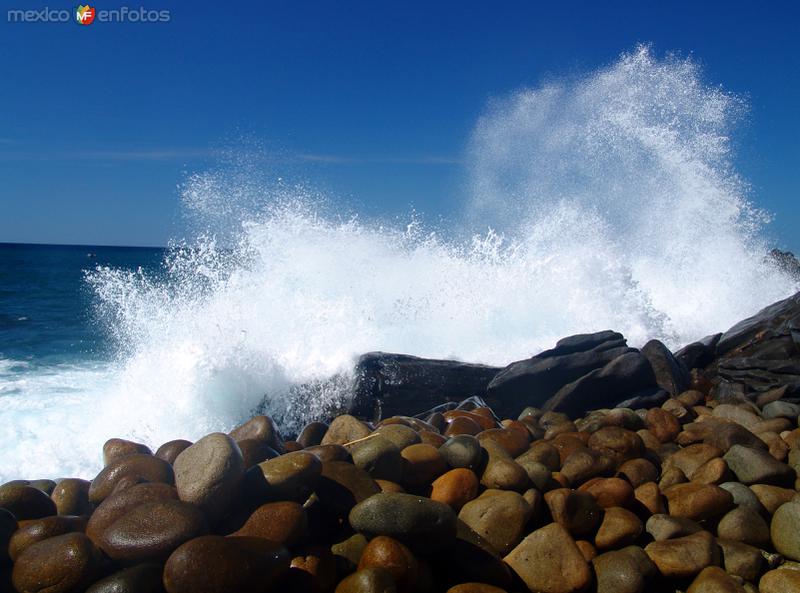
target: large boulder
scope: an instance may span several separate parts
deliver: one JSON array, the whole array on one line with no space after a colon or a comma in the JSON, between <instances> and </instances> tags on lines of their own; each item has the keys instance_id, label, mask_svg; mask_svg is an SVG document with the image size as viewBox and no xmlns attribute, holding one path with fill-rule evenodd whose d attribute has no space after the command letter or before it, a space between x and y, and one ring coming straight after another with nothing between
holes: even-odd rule
<instances>
[{"instance_id":1,"label":"large boulder","mask_svg":"<svg viewBox=\"0 0 800 593\"><path fill-rule=\"evenodd\" d=\"M654 392L658 390L653 370L647 358L637 351L629 351L615 358L601 368L592 371L578 379L561 387L541 408L546 411L556 411L565 413L572 417L582 416L587 410L612 407L619 401L649 390Z\"/></svg>"},{"instance_id":2,"label":"large boulder","mask_svg":"<svg viewBox=\"0 0 800 593\"><path fill-rule=\"evenodd\" d=\"M672 396L676 396L690 388L691 380L688 370L682 361L676 358L664 344L658 340L651 340L642 347L641 352L647 359L653 369L658 385Z\"/></svg>"},{"instance_id":3,"label":"large boulder","mask_svg":"<svg viewBox=\"0 0 800 593\"><path fill-rule=\"evenodd\" d=\"M470 364L452 360L427 359L409 355L378 352L371 352L361 356L356 364L353 397L348 411L352 415L373 420L398 415L417 415L448 401L458 402L475 395L484 396L488 384L501 369L497 367L478 364Z\"/></svg>"},{"instance_id":4,"label":"large boulder","mask_svg":"<svg viewBox=\"0 0 800 593\"><path fill-rule=\"evenodd\" d=\"M621 355L636 351L626 346L626 341L620 333L604 331L594 334L582 334L565 338L557 343L555 348L541 353L529 359L513 362L497 374L488 385L487 392L490 398L505 402L519 401L534 406L539 406L549 399L565 385L574 381L593 371L601 368Z\"/></svg>"}]
</instances>

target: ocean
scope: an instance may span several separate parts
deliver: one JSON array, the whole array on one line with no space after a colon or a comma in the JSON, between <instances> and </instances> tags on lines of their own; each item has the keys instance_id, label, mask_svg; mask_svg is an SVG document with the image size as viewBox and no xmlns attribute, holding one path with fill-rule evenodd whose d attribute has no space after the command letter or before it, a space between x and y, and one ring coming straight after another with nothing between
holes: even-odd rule
<instances>
[{"instance_id":1,"label":"ocean","mask_svg":"<svg viewBox=\"0 0 800 593\"><path fill-rule=\"evenodd\" d=\"M0 245L0 480L93 476L101 467L101 444L110 437L132 438L155 448L165 441L231 429L258 408L274 415L289 432L347 397L353 362L363 352L379 350L500 365L531 356L570 334L610 329L621 331L635 347L654 337L675 348L725 328L799 289L796 282L765 256L773 245L763 213L733 164L731 140L743 101L705 83L695 62L674 57L658 60L643 46L593 73L514 92L493 102L475 125L464 154L465 186L462 204L441 221L410 213L406 220L371 218L303 183L287 181L279 175L254 175L244 156L220 167L191 174L180 187L186 233L171 240L169 249Z\"/></svg>"}]
</instances>

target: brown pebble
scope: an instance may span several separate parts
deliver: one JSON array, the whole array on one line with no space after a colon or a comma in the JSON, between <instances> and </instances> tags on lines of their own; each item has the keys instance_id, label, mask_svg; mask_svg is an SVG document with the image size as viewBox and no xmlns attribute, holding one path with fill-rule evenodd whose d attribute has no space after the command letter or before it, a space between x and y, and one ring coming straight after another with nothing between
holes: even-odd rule
<instances>
[{"instance_id":1,"label":"brown pebble","mask_svg":"<svg viewBox=\"0 0 800 593\"><path fill-rule=\"evenodd\" d=\"M256 537L264 538L285 546L290 547L302 540L306 536L308 528L308 520L304 508L296 502L283 501L264 504L255 510L240 529L232 534L233 536Z\"/></svg>"},{"instance_id":2,"label":"brown pebble","mask_svg":"<svg viewBox=\"0 0 800 593\"><path fill-rule=\"evenodd\" d=\"M430 498L449 505L455 512L459 512L464 505L475 498L478 492L479 482L477 477L473 471L465 468L456 468L445 473L440 476L433 482Z\"/></svg>"},{"instance_id":3,"label":"brown pebble","mask_svg":"<svg viewBox=\"0 0 800 593\"><path fill-rule=\"evenodd\" d=\"M417 583L419 567L417 561L410 549L400 542L388 536L377 536L371 540L362 553L358 566L359 570L374 567L385 569L390 573L397 587L398 593L407 593L413 590Z\"/></svg>"},{"instance_id":4,"label":"brown pebble","mask_svg":"<svg viewBox=\"0 0 800 593\"><path fill-rule=\"evenodd\" d=\"M41 541L30 546L18 557L13 568L12 579L15 589L20 593L75 593L83 590L99 576L102 564L100 553L83 533L69 533Z\"/></svg>"}]
</instances>

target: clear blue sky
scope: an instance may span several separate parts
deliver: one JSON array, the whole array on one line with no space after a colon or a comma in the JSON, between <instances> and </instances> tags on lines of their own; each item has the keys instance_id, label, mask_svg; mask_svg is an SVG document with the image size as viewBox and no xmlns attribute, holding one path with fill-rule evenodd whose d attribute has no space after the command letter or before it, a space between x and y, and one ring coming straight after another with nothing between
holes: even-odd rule
<instances>
[{"instance_id":1,"label":"clear blue sky","mask_svg":"<svg viewBox=\"0 0 800 593\"><path fill-rule=\"evenodd\" d=\"M0 78L0 241L161 245L175 232L179 184L187 173L213 165L216 151L243 138L281 156L288 171L334 194L389 214L407 211L410 203L431 216L451 211L463 191L465 171L460 161L471 129L490 98L562 73L580 73L607 64L639 42L651 42L657 55L674 50L700 60L709 81L748 98L751 112L737 139L739 169L752 184L759 204L777 215L772 229L779 245L800 251L800 115L800 15L796 3L716 2L467 2L314 2L293 0L277 2L185 2L172 4L169 24L28 24L0 22ZM17 8L62 7L55 1L12 0L3 6ZM142 3L146 8L166 8L163 2ZM103 2L100 9L121 5Z\"/></svg>"}]
</instances>

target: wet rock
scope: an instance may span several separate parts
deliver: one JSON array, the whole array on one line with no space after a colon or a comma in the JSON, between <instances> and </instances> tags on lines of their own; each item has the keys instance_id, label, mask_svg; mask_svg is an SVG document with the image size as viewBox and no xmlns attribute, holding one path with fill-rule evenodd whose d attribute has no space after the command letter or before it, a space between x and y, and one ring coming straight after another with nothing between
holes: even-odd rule
<instances>
[{"instance_id":1,"label":"wet rock","mask_svg":"<svg viewBox=\"0 0 800 593\"><path fill-rule=\"evenodd\" d=\"M704 568L713 564L719 564L719 550L713 536L705 530L688 536L650 543L645 547L645 551L663 576L667 578L685 578L695 576Z\"/></svg>"},{"instance_id":2,"label":"wet rock","mask_svg":"<svg viewBox=\"0 0 800 593\"><path fill-rule=\"evenodd\" d=\"M660 442L664 443L673 441L681 431L681 425L677 418L669 412L660 408L652 408L647 411L645 418L645 422L648 429Z\"/></svg>"},{"instance_id":3,"label":"wet rock","mask_svg":"<svg viewBox=\"0 0 800 593\"><path fill-rule=\"evenodd\" d=\"M585 590L592 581L591 569L570 534L560 524L552 523L531 533L503 559L531 591L546 593L575 593Z\"/></svg>"},{"instance_id":4,"label":"wet rock","mask_svg":"<svg viewBox=\"0 0 800 593\"><path fill-rule=\"evenodd\" d=\"M386 535L402 542L412 549L424 553L440 549L452 542L456 534L456 515L449 506L426 498L402 493L382 493L376 494L357 504L349 513L349 522L353 529L368 536Z\"/></svg>"},{"instance_id":5,"label":"wet rock","mask_svg":"<svg viewBox=\"0 0 800 593\"><path fill-rule=\"evenodd\" d=\"M283 451L283 441L277 428L271 418L263 415L259 415L251 418L241 425L233 429L229 434L232 439L236 442L247 439L253 439L263 441L270 447L279 453Z\"/></svg>"},{"instance_id":6,"label":"wet rock","mask_svg":"<svg viewBox=\"0 0 800 593\"><path fill-rule=\"evenodd\" d=\"M408 446L422 442L420 434L411 427L400 424L392 424L379 427L375 432L385 439L391 442L400 450Z\"/></svg>"},{"instance_id":7,"label":"wet rock","mask_svg":"<svg viewBox=\"0 0 800 593\"><path fill-rule=\"evenodd\" d=\"M88 518L73 516L52 516L40 519L25 521L21 524L18 530L14 532L9 541L8 552L11 559L15 560L30 546L40 541L61 535L74 532L84 532Z\"/></svg>"},{"instance_id":8,"label":"wet rock","mask_svg":"<svg viewBox=\"0 0 800 593\"><path fill-rule=\"evenodd\" d=\"M692 481L704 484L714 484L718 485L732 479L732 474L729 469L726 462L721 458L713 458L698 468L692 475Z\"/></svg>"},{"instance_id":9,"label":"wet rock","mask_svg":"<svg viewBox=\"0 0 800 593\"><path fill-rule=\"evenodd\" d=\"M376 567L384 569L391 574L399 593L405 593L413 591L418 583L419 573L419 565L411 550L399 541L387 536L378 536L371 540L362 553L358 566L359 570Z\"/></svg>"},{"instance_id":10,"label":"wet rock","mask_svg":"<svg viewBox=\"0 0 800 593\"><path fill-rule=\"evenodd\" d=\"M336 516L347 517L353 507L357 504L380 492L380 488L367 472L349 463L342 461L327 461L322 464L322 471L315 490L321 504Z\"/></svg>"},{"instance_id":11,"label":"wet rock","mask_svg":"<svg viewBox=\"0 0 800 593\"><path fill-rule=\"evenodd\" d=\"M156 452L155 456L171 464L173 464L178 455L187 448L192 445L192 442L184 439L175 439L167 442L161 445Z\"/></svg>"},{"instance_id":12,"label":"wet rock","mask_svg":"<svg viewBox=\"0 0 800 593\"><path fill-rule=\"evenodd\" d=\"M253 537L260 537L288 547L295 545L306 536L308 529L308 519L305 511L299 503L285 501L264 504L255 510L240 529L233 533L234 536Z\"/></svg>"},{"instance_id":13,"label":"wet rock","mask_svg":"<svg viewBox=\"0 0 800 593\"><path fill-rule=\"evenodd\" d=\"M787 502L791 501L795 496L796 492L792 489L776 486L764 484L754 484L749 488L754 494L767 513L774 514L779 507Z\"/></svg>"},{"instance_id":14,"label":"wet rock","mask_svg":"<svg viewBox=\"0 0 800 593\"><path fill-rule=\"evenodd\" d=\"M612 474L616 466L615 461L607 455L595 450L582 447L568 454L561 467L561 473L571 485L577 486L586 481L599 476L607 476Z\"/></svg>"},{"instance_id":15,"label":"wet rock","mask_svg":"<svg viewBox=\"0 0 800 593\"><path fill-rule=\"evenodd\" d=\"M717 542L720 547L723 558L723 565L727 573L737 576L749 582L756 582L764 564L764 559L759 549L749 545L739 542L718 538Z\"/></svg>"},{"instance_id":16,"label":"wet rock","mask_svg":"<svg viewBox=\"0 0 800 593\"><path fill-rule=\"evenodd\" d=\"M496 490L488 490L482 496L464 505L458 517L475 532L486 540L501 554L507 554L520 542L525 532L525 528L531 515L531 510L530 506L521 495L515 492Z\"/></svg>"},{"instance_id":17,"label":"wet rock","mask_svg":"<svg viewBox=\"0 0 800 593\"><path fill-rule=\"evenodd\" d=\"M726 462L739 481L747 485L759 483L784 485L792 483L796 478L796 474L792 468L774 458L767 452L738 445L733 445L724 457Z\"/></svg>"},{"instance_id":18,"label":"wet rock","mask_svg":"<svg viewBox=\"0 0 800 593\"><path fill-rule=\"evenodd\" d=\"M718 516L733 508L733 497L729 492L716 486L696 483L676 484L664 490L664 495L668 501L669 514L678 517L683 517L698 521Z\"/></svg>"},{"instance_id":19,"label":"wet rock","mask_svg":"<svg viewBox=\"0 0 800 593\"><path fill-rule=\"evenodd\" d=\"M27 485L5 484L0 487L0 508L4 508L13 514L17 520L36 519L57 514L56 506L49 496L37 488Z\"/></svg>"},{"instance_id":20,"label":"wet rock","mask_svg":"<svg viewBox=\"0 0 800 593\"><path fill-rule=\"evenodd\" d=\"M455 512L459 512L465 504L476 498L479 486L479 480L473 471L465 468L456 468L445 473L436 479L432 484L431 499L446 504L452 508Z\"/></svg>"},{"instance_id":21,"label":"wet rock","mask_svg":"<svg viewBox=\"0 0 800 593\"><path fill-rule=\"evenodd\" d=\"M762 409L762 416L767 419L778 418L786 418L795 421L800 415L800 404L780 400L767 403Z\"/></svg>"},{"instance_id":22,"label":"wet rock","mask_svg":"<svg viewBox=\"0 0 800 593\"><path fill-rule=\"evenodd\" d=\"M786 568L780 568L768 572L763 575L759 581L758 593L800 593L800 571Z\"/></svg>"},{"instance_id":23,"label":"wet rock","mask_svg":"<svg viewBox=\"0 0 800 593\"><path fill-rule=\"evenodd\" d=\"M144 454L132 454L119 459L108 464L95 478L91 483L89 490L89 499L91 503L98 504L110 495L119 482L126 478L138 481L155 482L169 484L174 484L174 474L172 466L165 461L155 456Z\"/></svg>"},{"instance_id":24,"label":"wet rock","mask_svg":"<svg viewBox=\"0 0 800 593\"><path fill-rule=\"evenodd\" d=\"M617 427L605 427L592 434L588 441L588 446L592 449L601 453L612 459L617 465L634 458L641 457L644 453L645 449L644 444L640 436L632 431Z\"/></svg>"},{"instance_id":25,"label":"wet rock","mask_svg":"<svg viewBox=\"0 0 800 593\"><path fill-rule=\"evenodd\" d=\"M730 511L722 517L717 528L718 537L764 548L770 545L770 529L768 524L757 512L746 506L740 506Z\"/></svg>"},{"instance_id":26,"label":"wet rock","mask_svg":"<svg viewBox=\"0 0 800 593\"><path fill-rule=\"evenodd\" d=\"M656 384L652 369L646 358L640 353L634 351L620 355L612 360L602 368L590 372L579 379L564 386L541 407L545 410L560 411L576 417L581 415L591 408L613 407L616 403L638 393L655 388Z\"/></svg>"},{"instance_id":27,"label":"wet rock","mask_svg":"<svg viewBox=\"0 0 800 593\"><path fill-rule=\"evenodd\" d=\"M246 468L241 451L232 437L222 433L212 433L202 438L179 454L174 463L175 484L180 499L197 505L206 515L210 521L215 522L221 519L230 511L236 498L240 493Z\"/></svg>"},{"instance_id":28,"label":"wet rock","mask_svg":"<svg viewBox=\"0 0 800 593\"><path fill-rule=\"evenodd\" d=\"M117 438L113 438L106 441L103 446L103 460L105 465L129 455L136 454L143 454L152 455L151 450L146 445L123 439Z\"/></svg>"},{"instance_id":29,"label":"wet rock","mask_svg":"<svg viewBox=\"0 0 800 593\"><path fill-rule=\"evenodd\" d=\"M315 488L322 473L324 464L312 453L303 450L285 454L261 463L257 466L264 480L264 494L267 500L288 500L298 502L304 502Z\"/></svg>"},{"instance_id":30,"label":"wet rock","mask_svg":"<svg viewBox=\"0 0 800 593\"><path fill-rule=\"evenodd\" d=\"M426 486L447 470L447 465L442 455L437 448L427 444L419 443L407 447L400 452L403 461L402 482L412 488Z\"/></svg>"},{"instance_id":31,"label":"wet rock","mask_svg":"<svg viewBox=\"0 0 800 593\"><path fill-rule=\"evenodd\" d=\"M643 532L643 526L641 520L633 513L626 509L618 507L612 507L606 509L600 526L595 537L595 545L598 550L605 550L616 549L634 543Z\"/></svg>"},{"instance_id":32,"label":"wet rock","mask_svg":"<svg viewBox=\"0 0 800 593\"><path fill-rule=\"evenodd\" d=\"M289 567L290 557L286 549L275 543L261 538L239 537L232 538L211 535L195 538L181 545L170 556L164 568L163 582L168 593L208 593L268 592Z\"/></svg>"},{"instance_id":33,"label":"wet rock","mask_svg":"<svg viewBox=\"0 0 800 593\"><path fill-rule=\"evenodd\" d=\"M159 564L153 563L145 563L118 571L96 582L86 590L86 593L165 593L162 579L163 566Z\"/></svg>"},{"instance_id":34,"label":"wet rock","mask_svg":"<svg viewBox=\"0 0 800 593\"><path fill-rule=\"evenodd\" d=\"M448 465L453 468L466 468L478 472L483 469L486 461L486 454L480 443L474 436L466 435L460 435L450 438L443 444L439 448L440 453Z\"/></svg>"},{"instance_id":35,"label":"wet rock","mask_svg":"<svg viewBox=\"0 0 800 593\"><path fill-rule=\"evenodd\" d=\"M596 556L592 561L596 576L597 588L597 593L642 593L645 589L646 579L635 559L630 555L620 551L612 551Z\"/></svg>"},{"instance_id":36,"label":"wet rock","mask_svg":"<svg viewBox=\"0 0 800 593\"><path fill-rule=\"evenodd\" d=\"M371 429L365 423L350 415L342 415L336 417L329 426L321 442L322 445L331 444L335 444L344 445L366 437L370 435Z\"/></svg>"},{"instance_id":37,"label":"wet rock","mask_svg":"<svg viewBox=\"0 0 800 593\"><path fill-rule=\"evenodd\" d=\"M381 436L372 436L350 448L354 465L365 470L375 479L382 479L399 483L403 474L403 460L399 448L391 441ZM397 428L401 425L393 425Z\"/></svg>"},{"instance_id":38,"label":"wet rock","mask_svg":"<svg viewBox=\"0 0 800 593\"><path fill-rule=\"evenodd\" d=\"M690 445L679 450L670 456L664 464L664 469L675 467L681 470L687 478L691 479L695 471L701 466L710 460L721 456L722 452L719 448L703 443L699 443Z\"/></svg>"},{"instance_id":39,"label":"wet rock","mask_svg":"<svg viewBox=\"0 0 800 593\"><path fill-rule=\"evenodd\" d=\"M647 521L645 526L646 530L656 541L660 541L677 538L703 531L703 527L698 523L689 519L681 517L674 517L664 514L653 514Z\"/></svg>"},{"instance_id":40,"label":"wet rock","mask_svg":"<svg viewBox=\"0 0 800 593\"><path fill-rule=\"evenodd\" d=\"M323 422L315 421L306 425L302 430L300 434L297 438L297 441L305 448L313 446L320 445L329 426Z\"/></svg>"},{"instance_id":41,"label":"wet rock","mask_svg":"<svg viewBox=\"0 0 800 593\"><path fill-rule=\"evenodd\" d=\"M543 497L555 522L561 525L574 537L580 537L593 533L602 519L602 511L595 501L594 497L585 492L578 492L565 488L548 491Z\"/></svg>"},{"instance_id":42,"label":"wet rock","mask_svg":"<svg viewBox=\"0 0 800 593\"><path fill-rule=\"evenodd\" d=\"M653 370L658 386L674 397L690 388L691 379L688 370L682 360L673 356L669 349L661 342L657 340L651 340L642 347L641 352L649 362Z\"/></svg>"},{"instance_id":43,"label":"wet rock","mask_svg":"<svg viewBox=\"0 0 800 593\"><path fill-rule=\"evenodd\" d=\"M91 515L86 527L86 533L96 544L102 532L116 520L137 506L145 503L164 500L178 500L177 491L173 486L161 483L145 483L135 485L121 492L113 494L104 500Z\"/></svg>"},{"instance_id":44,"label":"wet rock","mask_svg":"<svg viewBox=\"0 0 800 593\"><path fill-rule=\"evenodd\" d=\"M600 507L605 509L613 507L627 507L632 505L635 499L634 489L628 482L619 478L596 478L587 482L580 486L579 491L587 492L593 496Z\"/></svg>"},{"instance_id":45,"label":"wet rock","mask_svg":"<svg viewBox=\"0 0 800 593\"><path fill-rule=\"evenodd\" d=\"M12 576L13 585L19 593L76 593L85 589L99 574L102 564L101 556L90 540L82 533L68 533L38 542L25 549L14 564Z\"/></svg>"},{"instance_id":46,"label":"wet rock","mask_svg":"<svg viewBox=\"0 0 800 593\"><path fill-rule=\"evenodd\" d=\"M777 551L784 556L796 561L800 561L800 501L792 501L784 504L777 509L772 517L771 526L771 539L774 546Z\"/></svg>"},{"instance_id":47,"label":"wet rock","mask_svg":"<svg viewBox=\"0 0 800 593\"><path fill-rule=\"evenodd\" d=\"M397 588L390 573L384 569L376 567L370 567L356 572L343 579L336 588L335 593L397 593Z\"/></svg>"},{"instance_id":48,"label":"wet rock","mask_svg":"<svg viewBox=\"0 0 800 593\"><path fill-rule=\"evenodd\" d=\"M245 469L248 469L267 460L277 457L279 453L270 447L266 442L254 439L243 439L237 443L242 456Z\"/></svg>"},{"instance_id":49,"label":"wet rock","mask_svg":"<svg viewBox=\"0 0 800 593\"><path fill-rule=\"evenodd\" d=\"M88 497L90 481L74 478L67 478L58 483L51 494L51 498L56 505L57 513L61 515L73 516L90 514L91 508Z\"/></svg>"},{"instance_id":50,"label":"wet rock","mask_svg":"<svg viewBox=\"0 0 800 593\"><path fill-rule=\"evenodd\" d=\"M722 569L716 566L709 566L702 570L694 580L687 591L687 593L745 593L745 591L739 583Z\"/></svg>"},{"instance_id":51,"label":"wet rock","mask_svg":"<svg viewBox=\"0 0 800 593\"><path fill-rule=\"evenodd\" d=\"M179 546L189 540L208 533L208 527L206 519L198 507L188 502L169 500L163 500L138 505L123 515L102 531L97 540L98 546L114 561L128 565L144 562L155 562L164 561Z\"/></svg>"}]
</instances>

